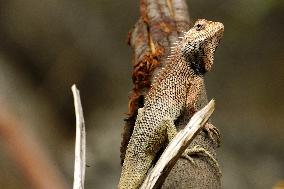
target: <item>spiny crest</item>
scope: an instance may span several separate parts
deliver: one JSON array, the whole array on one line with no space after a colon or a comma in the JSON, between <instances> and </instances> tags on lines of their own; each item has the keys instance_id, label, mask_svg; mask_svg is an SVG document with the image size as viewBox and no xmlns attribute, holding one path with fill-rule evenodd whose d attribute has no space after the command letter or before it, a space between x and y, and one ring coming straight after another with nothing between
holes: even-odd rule
<instances>
[{"instance_id":1,"label":"spiny crest","mask_svg":"<svg viewBox=\"0 0 284 189\"><path fill-rule=\"evenodd\" d=\"M174 42L172 47L171 48L170 46L171 50L167 58L168 61L170 61L174 58L180 55L179 54L182 44L183 39L184 41L184 37L186 32L183 32L183 36L178 37L178 40L175 42Z\"/></svg>"},{"instance_id":2,"label":"spiny crest","mask_svg":"<svg viewBox=\"0 0 284 189\"><path fill-rule=\"evenodd\" d=\"M177 41L172 44L174 45L170 47L170 51L168 57L167 55L166 61L163 67L155 74L154 73L155 77L152 80L151 88L153 85L153 83L157 83L158 78L161 77L162 77L162 73L164 73L168 66L174 66L170 63L177 60L178 57L181 57L181 43L183 40L184 36L179 36ZM185 35L186 32L183 32L183 35Z\"/></svg>"}]
</instances>

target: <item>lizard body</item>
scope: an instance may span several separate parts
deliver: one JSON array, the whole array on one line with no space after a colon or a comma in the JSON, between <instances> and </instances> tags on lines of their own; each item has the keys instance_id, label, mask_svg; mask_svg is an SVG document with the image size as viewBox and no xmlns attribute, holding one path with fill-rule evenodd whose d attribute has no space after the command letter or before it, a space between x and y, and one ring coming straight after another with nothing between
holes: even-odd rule
<instances>
[{"instance_id":1,"label":"lizard body","mask_svg":"<svg viewBox=\"0 0 284 189\"><path fill-rule=\"evenodd\" d=\"M180 115L184 109L188 109L193 112L197 111L197 104L204 85L204 74L211 69L213 62L215 49L223 35L224 27L222 23L209 21L201 19L196 22L194 27L184 34L184 36L172 50L169 61L173 62L166 65L154 80L153 84L145 99L144 107L139 109L133 132L128 144L119 184L119 189L134 189L139 187L142 183L148 171L151 167L158 151L161 149L162 145L170 141L176 135L176 129L174 122Z\"/></svg>"}]
</instances>

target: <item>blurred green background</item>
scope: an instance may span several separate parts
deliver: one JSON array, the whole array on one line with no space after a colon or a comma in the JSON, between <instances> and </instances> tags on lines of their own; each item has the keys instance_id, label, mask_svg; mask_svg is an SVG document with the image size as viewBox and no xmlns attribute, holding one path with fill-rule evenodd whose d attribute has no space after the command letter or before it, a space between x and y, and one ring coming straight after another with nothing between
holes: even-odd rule
<instances>
[{"instance_id":1,"label":"blurred green background","mask_svg":"<svg viewBox=\"0 0 284 189\"><path fill-rule=\"evenodd\" d=\"M70 88L72 84L76 83L81 93L87 129L87 163L90 167L86 168L86 188L115 188L120 175L120 162L119 155L120 137L128 101L128 94L132 87L131 78L131 51L126 43L127 33L139 18L139 1L127 0L123 1L109 0L24 0L0 1L0 108L5 111L4 103L9 106L13 115L22 123L22 127L32 132L38 142L49 155L52 163L58 167L71 187L73 179L75 120L72 94ZM279 180L284 179L284 107L283 99L284 93L284 0L187 0L192 21L201 18L223 22L225 26L225 35L217 51L214 68L206 77L208 96L216 99L217 107L213 116L214 123L222 132L222 145L218 152L218 156L223 172L223 188L238 189L242 188L259 189L272 188ZM0 188L10 189L15 188L29 189L31 187L25 179L5 147L5 141L0 139Z\"/></svg>"}]
</instances>

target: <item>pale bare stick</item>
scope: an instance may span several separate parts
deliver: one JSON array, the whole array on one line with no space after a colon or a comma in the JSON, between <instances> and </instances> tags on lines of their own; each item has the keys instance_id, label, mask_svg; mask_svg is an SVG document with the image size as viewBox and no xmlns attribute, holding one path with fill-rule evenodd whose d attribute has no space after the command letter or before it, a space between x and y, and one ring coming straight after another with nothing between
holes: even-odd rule
<instances>
[{"instance_id":1,"label":"pale bare stick","mask_svg":"<svg viewBox=\"0 0 284 189\"><path fill-rule=\"evenodd\" d=\"M75 155L74 174L74 178L73 189L84 189L85 172L86 158L86 141L85 124L81 102L80 97L79 91L74 84L71 88L73 94L76 118L76 134L75 151Z\"/></svg>"},{"instance_id":2,"label":"pale bare stick","mask_svg":"<svg viewBox=\"0 0 284 189\"><path fill-rule=\"evenodd\" d=\"M165 179L168 174L174 165L181 155L203 126L207 121L213 112L215 107L215 101L211 100L205 107L193 115L191 119L184 129L179 132L170 143L165 150L157 162L155 166L149 173L143 183L140 189L148 189L157 188L161 186Z\"/></svg>"}]
</instances>

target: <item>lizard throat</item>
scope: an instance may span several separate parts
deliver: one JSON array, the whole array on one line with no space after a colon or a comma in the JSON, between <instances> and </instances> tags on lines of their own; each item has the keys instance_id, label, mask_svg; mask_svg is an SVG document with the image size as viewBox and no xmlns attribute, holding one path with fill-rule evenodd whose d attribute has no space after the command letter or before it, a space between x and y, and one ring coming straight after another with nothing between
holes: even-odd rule
<instances>
[{"instance_id":1,"label":"lizard throat","mask_svg":"<svg viewBox=\"0 0 284 189\"><path fill-rule=\"evenodd\" d=\"M202 58L201 58L199 53L195 53L191 54L187 54L187 56L184 56L184 58L187 64L193 71L195 75L203 75L207 72L206 71Z\"/></svg>"},{"instance_id":2,"label":"lizard throat","mask_svg":"<svg viewBox=\"0 0 284 189\"><path fill-rule=\"evenodd\" d=\"M199 75L203 75L207 72L206 71L203 65L198 62L194 61L193 61L189 62L190 69L191 68L194 72L194 74Z\"/></svg>"}]
</instances>

